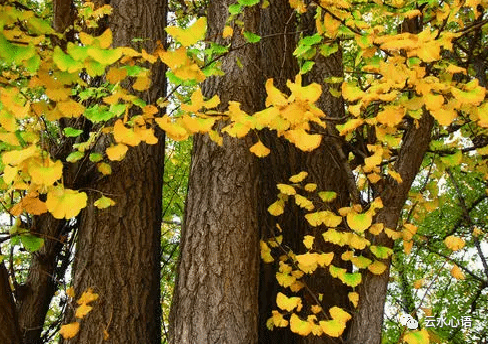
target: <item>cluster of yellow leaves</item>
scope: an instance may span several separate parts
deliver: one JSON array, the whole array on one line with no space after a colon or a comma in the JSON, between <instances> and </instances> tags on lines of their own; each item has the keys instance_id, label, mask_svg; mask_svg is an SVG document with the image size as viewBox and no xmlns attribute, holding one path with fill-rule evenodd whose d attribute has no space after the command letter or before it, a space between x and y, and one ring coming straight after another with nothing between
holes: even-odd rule
<instances>
[{"instance_id":1,"label":"cluster of yellow leaves","mask_svg":"<svg viewBox=\"0 0 488 344\"><path fill-rule=\"evenodd\" d=\"M325 334L332 337L339 337L345 329L347 321L351 319L351 315L340 308L334 307L329 310L332 320L324 320L318 321L315 314L308 315L307 320L302 320L296 313L292 313L290 319L290 330L295 333L304 336L311 334L318 336Z\"/></svg>"},{"instance_id":2,"label":"cluster of yellow leaves","mask_svg":"<svg viewBox=\"0 0 488 344\"><path fill-rule=\"evenodd\" d=\"M27 148L5 152L2 156L2 161L5 165L3 179L6 185L12 190L24 190L28 192L26 196L16 205L11 210L13 215L19 215L24 211L30 214L39 215L47 211L49 211L54 217L59 219L64 218L68 219L77 215L82 208L86 206L87 196L84 192L80 192L64 188L59 182L62 176L62 172L63 164L59 161L54 162L47 157L47 153L39 148L35 145L32 145ZM46 202L39 200L39 193L47 194L47 198Z\"/></svg>"},{"instance_id":3,"label":"cluster of yellow leaves","mask_svg":"<svg viewBox=\"0 0 488 344\"><path fill-rule=\"evenodd\" d=\"M321 135L311 134L309 132L314 122L318 127L325 128L325 116L323 112L314 105L322 93L320 85L316 84L311 84L307 86L301 86L302 82L301 75L297 75L294 83L288 79L287 86L291 91L291 96L286 96L273 85L273 79L268 79L266 83L267 98L266 103L267 108L250 116L240 109L239 104L234 102L229 102L229 110L224 113L232 122L222 130L231 136L238 138L246 136L251 129L260 130L264 128L268 128L277 131L278 136L282 136L294 144L298 148L304 151L311 151L315 149L320 145L321 139ZM260 140L251 149L252 152L261 157L265 156L269 153L269 149L264 146Z\"/></svg>"},{"instance_id":4,"label":"cluster of yellow leaves","mask_svg":"<svg viewBox=\"0 0 488 344\"><path fill-rule=\"evenodd\" d=\"M78 306L76 307L75 317L80 320L84 318L93 308L93 307L88 304L95 301L98 299L99 295L93 292L94 291L90 288L83 292L81 297L77 301ZM66 339L72 338L79 332L80 326L80 322L76 321L71 323L67 324L61 326L59 333ZM67 292L68 296L72 298L74 297L74 290L70 287ZM104 333L104 337L108 335L107 333Z\"/></svg>"}]
</instances>

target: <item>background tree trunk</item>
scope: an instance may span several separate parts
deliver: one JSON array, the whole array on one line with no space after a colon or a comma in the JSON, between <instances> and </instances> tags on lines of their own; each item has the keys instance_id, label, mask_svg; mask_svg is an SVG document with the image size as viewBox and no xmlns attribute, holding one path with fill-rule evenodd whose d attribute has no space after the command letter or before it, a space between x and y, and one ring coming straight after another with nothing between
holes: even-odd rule
<instances>
[{"instance_id":1,"label":"background tree trunk","mask_svg":"<svg viewBox=\"0 0 488 344\"><path fill-rule=\"evenodd\" d=\"M22 344L20 331L18 324L17 314L10 284L7 269L2 261L0 264L0 325L0 343L11 344Z\"/></svg>"},{"instance_id":2,"label":"background tree trunk","mask_svg":"<svg viewBox=\"0 0 488 344\"><path fill-rule=\"evenodd\" d=\"M257 218L258 171L257 160L249 150L252 144L251 138L237 139L225 137L222 148L211 141L207 135L197 135L194 139L185 216L181 235L178 273L170 318L170 343L175 344L253 344L258 342L258 284L259 262L259 234ZM203 94L208 97L219 94L223 110L230 99L239 101L244 111L251 113L259 110L263 101L264 87L260 77L258 44L250 44L235 50L222 58L222 68L225 73L223 77L212 77L206 80L203 86ZM228 7L234 0L210 1L208 9L208 38L223 45L222 33L228 14ZM259 20L259 8L246 8L238 18L243 22L245 31L258 32ZM232 47L240 46L245 42L240 33L241 28L236 27L232 39ZM240 68L237 59L242 63Z\"/></svg>"},{"instance_id":3,"label":"background tree trunk","mask_svg":"<svg viewBox=\"0 0 488 344\"><path fill-rule=\"evenodd\" d=\"M130 148L124 160L119 163L112 163L113 174L96 180L91 180L90 187L98 192L89 192L88 207L82 211L74 270L74 285L78 297L90 287L100 296L91 313L82 320L79 334L68 342L73 343L98 343L102 341L105 329L110 336L103 343L152 344L161 344L160 263L160 238L162 207L162 187L164 152L164 134L156 132L159 142L154 145L141 144L137 147ZM109 18L109 25L113 32L114 46L131 45L133 38L144 39L146 51L153 51L156 41L164 42L167 9L166 0L133 1L115 0L110 2L114 12ZM160 63L152 67L152 86L144 97L148 102L155 103L156 99L165 95L165 69ZM92 203L100 196L100 192L106 194L116 202L115 206L100 211Z\"/></svg>"},{"instance_id":4,"label":"background tree trunk","mask_svg":"<svg viewBox=\"0 0 488 344\"><path fill-rule=\"evenodd\" d=\"M276 229L277 222L283 230L283 244L293 249L294 253L304 253L305 249L302 242L304 236L308 234L317 237L313 248L335 253L334 265L349 268L351 267L339 259L344 249L334 245L326 244L321 237L322 228L312 228L304 218L305 212L291 201L286 207L284 214L277 218L267 213L267 207L276 200L277 190L276 183L286 183L291 175L304 171L309 173L306 182L315 183L319 191L335 191L338 195L330 210L334 211L349 203L349 194L347 186L347 174L343 169L337 149L343 155L341 146L337 144L336 139L329 135L334 129L322 130L323 138L320 147L312 152L302 152L287 140L277 137L275 132L263 131L259 134L263 142L272 151L267 157L260 160L260 226L263 238L269 238ZM298 71L297 61L293 55L296 45L296 35L292 33L297 29L296 13L290 8L288 1L282 0L270 1L270 6L262 12L261 33L264 38L261 42L263 75L267 78L274 78L274 83L282 92L289 93L286 86L286 79L293 80ZM275 300L277 292L284 289L278 285L275 275L278 270L278 264L261 264L260 285L260 343L318 343L336 343L337 341L326 336L317 337L312 335L305 337L292 333L289 328L268 330L265 324L273 309L277 309ZM314 82L322 85L323 93L317 104L321 110L329 116L338 117L344 116L344 105L342 99L332 97L328 90L328 85L324 83L324 78L332 76L342 76L342 55L338 53L328 58L317 56L313 70L304 77L304 85ZM347 295L350 289L337 279L332 278L328 272L320 269L304 280L312 292L325 294L321 304L325 311L334 306L346 309L351 308ZM311 10L306 16L302 16L299 26L311 31L315 28L314 14ZM304 308L307 312L315 302L307 291L300 291L304 304ZM333 127L333 122L329 122L328 126ZM272 34L272 38L265 37Z\"/></svg>"}]
</instances>

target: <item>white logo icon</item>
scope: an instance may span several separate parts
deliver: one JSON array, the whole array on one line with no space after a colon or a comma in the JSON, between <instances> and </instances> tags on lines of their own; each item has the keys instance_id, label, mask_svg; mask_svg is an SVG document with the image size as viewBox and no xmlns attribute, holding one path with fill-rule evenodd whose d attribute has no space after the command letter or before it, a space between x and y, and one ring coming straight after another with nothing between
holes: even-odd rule
<instances>
[{"instance_id":1,"label":"white logo icon","mask_svg":"<svg viewBox=\"0 0 488 344\"><path fill-rule=\"evenodd\" d=\"M409 314L405 314L400 316L400 323L404 326L406 326L411 330L417 329L418 325L418 322Z\"/></svg>"}]
</instances>

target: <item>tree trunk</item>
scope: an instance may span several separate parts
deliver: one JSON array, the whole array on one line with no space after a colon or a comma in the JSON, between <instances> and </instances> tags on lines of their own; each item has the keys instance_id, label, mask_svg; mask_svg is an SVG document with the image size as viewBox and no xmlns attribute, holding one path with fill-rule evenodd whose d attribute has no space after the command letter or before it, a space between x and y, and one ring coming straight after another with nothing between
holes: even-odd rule
<instances>
[{"instance_id":1,"label":"tree trunk","mask_svg":"<svg viewBox=\"0 0 488 344\"><path fill-rule=\"evenodd\" d=\"M425 111L423 117L419 120L418 127L413 122L405 135L397 162L393 168L401 175L403 182L399 184L391 178L387 178L381 197L384 207L377 213L376 223L383 223L386 228L396 228L402 209L407 199L410 188L418 172L425 154L429 146L434 119ZM354 316L352 320L352 327L346 343L351 344L361 343L368 344L381 344L381 338L384 308L389 277L389 270L391 259L383 261L389 267L382 275L377 276L367 270L363 272L362 281L358 288L359 298L358 312ZM393 248L393 241L382 233L375 241L375 245Z\"/></svg>"},{"instance_id":2,"label":"tree trunk","mask_svg":"<svg viewBox=\"0 0 488 344\"><path fill-rule=\"evenodd\" d=\"M89 187L97 191L89 194L88 207L82 211L74 268L74 285L78 297L90 287L99 295L99 300L93 303L94 308L81 322L80 332L68 343L100 343L104 339L104 330L109 334L104 343L161 344L160 261L160 238L162 207L162 187L164 152L164 134L156 132L159 142L154 145L141 144L129 149L124 161L112 164L113 174L91 182ZM149 43L143 48L152 52L155 41L165 42L166 6L165 0L135 1L114 0L110 3L114 12L109 18L109 25L113 32L114 46L131 45L132 39L139 38ZM152 103L165 94L165 68L159 64L152 67L152 85L144 98ZM115 206L100 210L93 206L93 202L100 196L100 192L110 197L116 202Z\"/></svg>"},{"instance_id":3,"label":"tree trunk","mask_svg":"<svg viewBox=\"0 0 488 344\"><path fill-rule=\"evenodd\" d=\"M237 139L225 137L222 148L211 141L207 135L196 135L194 141L185 216L181 235L178 273L170 318L170 343L175 344L253 344L258 342L258 303L259 237L257 218L258 168L256 159L249 150L252 144L251 138ZM260 77L258 44L250 44L235 50L222 58L222 66L225 76L208 78L203 86L203 93L208 97L219 94L223 110L230 99L239 101L244 111L252 113L260 109L264 99L264 87ZM222 33L228 14L228 7L234 0L210 1L208 9L208 38L223 45ZM248 8L237 18L243 21L245 31L258 32L259 18L259 8ZM233 47L242 45L244 41L239 28L235 28L232 40Z\"/></svg>"},{"instance_id":4,"label":"tree trunk","mask_svg":"<svg viewBox=\"0 0 488 344\"><path fill-rule=\"evenodd\" d=\"M22 344L20 331L18 324L17 314L10 284L7 269L2 261L0 264L0 325L0 343L9 344Z\"/></svg>"},{"instance_id":5,"label":"tree trunk","mask_svg":"<svg viewBox=\"0 0 488 344\"><path fill-rule=\"evenodd\" d=\"M332 211L348 204L349 200L347 184L347 174L341 161L338 150L342 148L330 134L331 130L324 132L322 128L323 139L319 148L312 152L301 151L288 141L277 137L275 132L264 131L259 134L266 146L271 149L271 153L260 162L260 227L264 238L270 237L278 222L283 230L283 244L293 249L295 253L304 253L305 249L302 242L304 236L308 234L316 237L314 248L336 254L332 264L350 269L349 265L339 259L344 249L324 242L321 237L321 229L310 227L304 217L305 213L292 201L285 209L284 214L277 218L267 213L267 207L276 200L276 183L286 183L291 175L304 171L310 173L306 182L315 183L319 191L335 191L339 197L331 206ZM296 31L296 18L287 1L277 0L270 2L269 8L262 13L262 36L283 32L283 35L263 40L261 45L263 53L262 62L264 75L275 79L275 84L282 92L286 92L286 79L293 79L298 71L296 59L292 54L295 49L295 36L288 33ZM338 342L326 336L317 337L312 335L305 337L293 334L289 328L268 330L265 324L273 309L277 309L275 300L277 292L283 289L278 284L275 277L278 268L278 264L265 264L261 263L260 296L260 343L308 343L326 344ZM342 76L342 55L338 53L328 58L317 56L313 70L305 76L305 83L316 82L322 86L324 92L318 102L320 109L330 116L337 117L344 116L344 107L342 99L332 97L323 81L328 76ZM351 308L347 295L351 290L338 280L331 277L328 271L319 270L304 280L309 288L317 297L319 292L324 294L321 304L325 311L334 306L346 309ZM311 305L316 303L307 292L302 291L300 295L304 301L304 310L309 311ZM309 12L310 20L303 16L300 26L314 30L313 12ZM332 127L332 123L327 124Z\"/></svg>"},{"instance_id":6,"label":"tree trunk","mask_svg":"<svg viewBox=\"0 0 488 344\"><path fill-rule=\"evenodd\" d=\"M23 343L30 344L41 344L41 336L46 315L51 301L58 288L59 280L64 278L64 273L67 265L57 263L62 259L60 254L63 249L65 243L61 242L61 237L68 234L68 223L64 220L57 220L50 214L45 214L34 217L34 227L32 231L46 237L44 246L32 255L29 271L26 281L17 289L17 308L19 319L19 324L22 334Z\"/></svg>"}]
</instances>

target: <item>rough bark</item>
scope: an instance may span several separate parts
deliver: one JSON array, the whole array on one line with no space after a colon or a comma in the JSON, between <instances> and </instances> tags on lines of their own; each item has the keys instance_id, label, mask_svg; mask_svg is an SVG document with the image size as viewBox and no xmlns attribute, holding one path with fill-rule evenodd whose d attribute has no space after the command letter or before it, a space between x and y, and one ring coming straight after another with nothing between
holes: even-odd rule
<instances>
[{"instance_id":1,"label":"rough bark","mask_svg":"<svg viewBox=\"0 0 488 344\"><path fill-rule=\"evenodd\" d=\"M161 344L160 265L160 237L162 206L162 186L164 151L164 134L156 132L159 142L154 145L141 144L129 149L124 161L112 164L113 173L108 176L91 180L90 189L98 191L89 193L88 207L82 211L74 268L74 285L77 296L90 287L99 295L99 300L93 303L94 310L81 321L80 332L68 343L124 343L131 344L146 343ZM157 40L165 42L166 0L137 1L110 1L114 13L109 17L109 25L113 32L114 46L131 45L132 38L140 38L147 42L144 48L148 51L153 51ZM152 103L165 94L165 70L161 64L151 67L152 85L143 98ZM116 202L115 206L100 211L92 203L100 196L100 192L106 194ZM104 342L104 330L109 334ZM108 138L104 138L103 142L108 142Z\"/></svg>"},{"instance_id":2,"label":"rough bark","mask_svg":"<svg viewBox=\"0 0 488 344\"><path fill-rule=\"evenodd\" d=\"M277 137L275 132L264 131L259 134L265 144L272 152L260 162L260 227L264 238L270 237L278 222L283 230L283 244L298 253L304 253L303 238L306 234L316 236L315 248L328 252L335 252L334 265L349 268L349 264L345 264L339 258L344 250L339 247L325 243L321 238L322 228L312 228L304 218L305 212L291 202L287 207L284 214L277 218L268 214L267 207L276 200L277 189L275 184L285 182L292 175L304 170L309 173L307 182L316 183L318 190L334 191L338 194L337 201L330 205L333 211L349 202L347 183L347 176L337 150L341 148L331 134L334 130L322 131L324 136L320 147L312 152L302 152L287 141ZM287 0L271 1L269 8L262 13L262 66L265 77L275 78L275 85L286 93L286 79L293 79L298 72L296 59L292 54L295 49L295 36L288 33L296 31L296 17ZM260 343L336 343L338 340L325 336L317 337L312 335L304 337L292 333L288 328L269 331L266 326L266 321L271 315L271 311L276 308L276 293L282 289L277 283L275 275L278 268L277 264L261 264L260 285ZM317 104L328 116L341 117L345 114L342 100L331 96L323 79L330 76L342 76L342 57L339 53L327 58L317 56L315 68L304 78L304 83L318 82L323 88L323 94ZM330 307L336 306L347 309L351 306L346 296L350 290L340 281L331 277L328 271L319 270L304 280L311 291L316 294L323 293L322 307L327 311ZM301 295L305 302L304 309L309 310L311 305L316 303L307 291L302 291ZM301 27L315 28L315 21L302 18ZM266 39L266 35L272 35L272 39ZM313 12L308 14L313 20ZM277 32L284 35L275 36Z\"/></svg>"},{"instance_id":3,"label":"rough bark","mask_svg":"<svg viewBox=\"0 0 488 344\"><path fill-rule=\"evenodd\" d=\"M46 238L44 246L40 250L33 253L26 281L16 290L17 300L17 308L19 319L19 324L22 334L23 343L33 344L42 343L41 336L46 314L49 308L50 303L58 287L59 282L58 278L64 278L65 265L58 268L58 262L61 258L60 254L63 249L64 244L61 240L62 236L67 234L67 221L54 219L51 214L43 214L34 218L34 224L32 232L37 233Z\"/></svg>"},{"instance_id":4,"label":"rough bark","mask_svg":"<svg viewBox=\"0 0 488 344\"><path fill-rule=\"evenodd\" d=\"M0 264L0 325L0 343L11 344L22 344L20 331L18 324L17 314L13 297L12 291L10 286L8 273L3 261Z\"/></svg>"},{"instance_id":5,"label":"rough bark","mask_svg":"<svg viewBox=\"0 0 488 344\"><path fill-rule=\"evenodd\" d=\"M225 136L222 148L211 141L207 135L197 135L194 139L185 216L181 235L178 273L170 318L170 344L213 344L257 344L258 315L259 233L257 219L257 205L258 169L256 159L249 150L252 143L251 137L236 140ZM224 107L229 100L240 101L242 109L250 113L258 110L262 102L264 89L258 68L259 54L258 45L244 45L222 58L222 66L225 76L208 78L203 86L203 93L208 97L218 94ZM223 44L221 37L228 14L228 7L234 0L210 1L208 9L208 38ZM258 32L259 18L259 9L245 9L239 19L243 21L245 31ZM235 28L231 46L236 47L245 43L239 29ZM238 66L237 57L242 65Z\"/></svg>"}]
</instances>

